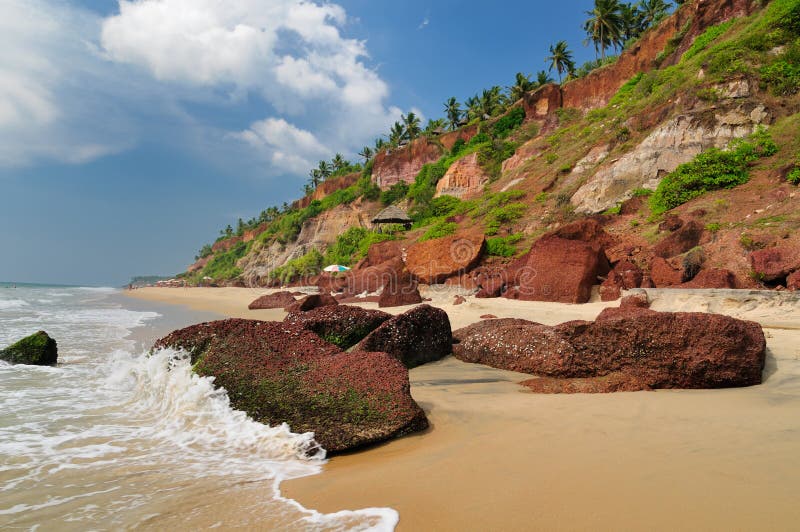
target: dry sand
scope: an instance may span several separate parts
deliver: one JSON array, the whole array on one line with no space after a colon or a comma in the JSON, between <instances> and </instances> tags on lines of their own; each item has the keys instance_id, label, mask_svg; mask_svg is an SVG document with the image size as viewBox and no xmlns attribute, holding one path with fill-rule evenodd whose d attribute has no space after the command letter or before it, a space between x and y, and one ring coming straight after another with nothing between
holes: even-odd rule
<instances>
[{"instance_id":1,"label":"dry sand","mask_svg":"<svg viewBox=\"0 0 800 532\"><path fill-rule=\"evenodd\" d=\"M321 475L289 481L281 485L284 495L323 512L388 506L400 511L400 530L791 530L800 522L800 349L800 299L797 295L738 291L649 290L654 310L718 312L761 322L766 330L769 352L763 385L741 389L642 392L601 395L535 395L515 384L526 376L460 362L452 358L411 370L412 393L428 414L432 427L424 433L393 441L356 454L332 458ZM447 310L455 329L478 320L481 314L524 318L549 324L575 319L593 319L606 304L568 305L468 298L467 304L452 306L452 292L431 292L435 304ZM141 289L130 295L238 317L282 319L282 311L247 311L246 304L265 291L249 289Z\"/></svg>"}]
</instances>

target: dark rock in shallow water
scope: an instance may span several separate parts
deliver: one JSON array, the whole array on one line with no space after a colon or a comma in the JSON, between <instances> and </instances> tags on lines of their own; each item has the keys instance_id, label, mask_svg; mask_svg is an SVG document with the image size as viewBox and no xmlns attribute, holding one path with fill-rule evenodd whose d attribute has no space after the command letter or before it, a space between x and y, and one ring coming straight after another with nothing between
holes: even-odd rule
<instances>
[{"instance_id":1,"label":"dark rock in shallow water","mask_svg":"<svg viewBox=\"0 0 800 532\"><path fill-rule=\"evenodd\" d=\"M19 341L5 349L0 351L0 360L14 364L37 365L43 366L56 365L58 354L56 341L43 331L38 332Z\"/></svg>"},{"instance_id":2,"label":"dark rock in shallow water","mask_svg":"<svg viewBox=\"0 0 800 532\"><path fill-rule=\"evenodd\" d=\"M461 360L552 378L545 380L525 382L529 387L540 392L572 392L611 391L656 388L717 388L755 385L761 382L765 358L766 339L759 324L719 315L696 313L664 313L634 306L604 310L594 322L572 321L552 327L532 322L501 320L485 322L454 333L459 342L453 346L454 355Z\"/></svg>"},{"instance_id":3,"label":"dark rock in shallow water","mask_svg":"<svg viewBox=\"0 0 800 532\"><path fill-rule=\"evenodd\" d=\"M337 305L320 307L307 312L294 312L289 314L284 321L296 325L313 332L325 340L336 345L342 349L346 349L356 344L383 323L393 316L381 311L364 309L360 307L347 305Z\"/></svg>"},{"instance_id":4,"label":"dark rock in shallow water","mask_svg":"<svg viewBox=\"0 0 800 532\"><path fill-rule=\"evenodd\" d=\"M314 432L316 441L330 453L342 452L425 429L428 423L424 413L411 396L407 369L397 360L388 354L371 352L346 353L295 323L231 319L197 325L176 331L156 343L155 348L167 347L184 349L190 352L195 372L202 376L213 376L215 385L227 389L233 408L244 411L257 421L272 425L286 422L294 433Z\"/></svg>"},{"instance_id":5,"label":"dark rock in shallow water","mask_svg":"<svg viewBox=\"0 0 800 532\"><path fill-rule=\"evenodd\" d=\"M445 311L426 304L414 308L385 322L356 346L356 350L365 351L379 351L388 353L402 362L406 367L411 368L440 359L450 354L452 349L452 334L449 319Z\"/></svg>"}]
</instances>

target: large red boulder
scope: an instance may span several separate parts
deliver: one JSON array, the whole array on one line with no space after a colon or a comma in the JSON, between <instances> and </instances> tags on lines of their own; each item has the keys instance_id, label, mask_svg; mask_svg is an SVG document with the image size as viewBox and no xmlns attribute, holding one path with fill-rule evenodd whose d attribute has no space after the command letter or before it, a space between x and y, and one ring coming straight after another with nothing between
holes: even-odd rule
<instances>
[{"instance_id":1,"label":"large red boulder","mask_svg":"<svg viewBox=\"0 0 800 532\"><path fill-rule=\"evenodd\" d=\"M739 287L740 283L734 273L729 270L712 268L702 270L690 281L680 285L681 288L694 289L734 289Z\"/></svg>"},{"instance_id":2,"label":"large red boulder","mask_svg":"<svg viewBox=\"0 0 800 532\"><path fill-rule=\"evenodd\" d=\"M287 315L284 322L313 332L325 340L343 349L348 349L360 341L384 322L391 318L390 314L381 311L364 309L360 307L347 305L338 305L334 306L324 306L305 312L294 312Z\"/></svg>"},{"instance_id":3,"label":"large red boulder","mask_svg":"<svg viewBox=\"0 0 800 532\"><path fill-rule=\"evenodd\" d=\"M535 243L529 253L513 266L514 272L508 275L519 288L506 293L506 297L523 300L536 301L547 301L569 303L584 303L590 300L592 287L596 283L599 272L607 268L604 255L588 243L577 240L568 240L556 237L541 238Z\"/></svg>"},{"instance_id":4,"label":"large red boulder","mask_svg":"<svg viewBox=\"0 0 800 532\"><path fill-rule=\"evenodd\" d=\"M766 341L760 325L720 315L696 313L662 313L630 306L623 309L606 309L595 322L569 322L552 327L531 322L523 323L498 320L482 323L480 327L465 332L457 331L454 335L459 341L454 346L454 355L463 361L485 364L493 367L559 379L614 378L613 388L623 389L670 388L714 388L755 385L761 382L765 358ZM565 382L564 392L576 383ZM621 383L617 374L625 377Z\"/></svg>"},{"instance_id":5,"label":"large red boulder","mask_svg":"<svg viewBox=\"0 0 800 532\"><path fill-rule=\"evenodd\" d=\"M601 284L600 293L602 301L612 301L620 298L622 290L628 290L641 287L643 279L643 272L637 265L628 260L623 260L615 265L605 281Z\"/></svg>"},{"instance_id":6,"label":"large red boulder","mask_svg":"<svg viewBox=\"0 0 800 532\"><path fill-rule=\"evenodd\" d=\"M197 325L176 331L156 343L156 348L184 349L190 353L194 371L200 375L214 378L214 385L226 389L233 408L244 411L256 421L271 425L287 423L294 433L314 432L315 441L330 453L338 453L425 429L428 424L424 413L411 396L407 370L397 359L385 353L347 353L295 324L231 319ZM319 447L309 447L305 452L312 454L319 451Z\"/></svg>"},{"instance_id":7,"label":"large red boulder","mask_svg":"<svg viewBox=\"0 0 800 532\"><path fill-rule=\"evenodd\" d=\"M407 270L400 270L397 274L387 278L383 286L383 289L378 300L379 307L383 308L403 306L418 304L423 301L418 288L418 282Z\"/></svg>"},{"instance_id":8,"label":"large red boulder","mask_svg":"<svg viewBox=\"0 0 800 532\"><path fill-rule=\"evenodd\" d=\"M800 249L784 247L775 247L751 252L749 257L752 270L760 279L769 282L776 281L786 277L791 273L800 269Z\"/></svg>"},{"instance_id":9,"label":"large red boulder","mask_svg":"<svg viewBox=\"0 0 800 532\"><path fill-rule=\"evenodd\" d=\"M388 353L402 362L406 367L411 368L430 362L438 360L451 353L453 340L450 322L446 312L426 304L413 308L405 313L387 320L356 346L355 351L379 351Z\"/></svg>"},{"instance_id":10,"label":"large red boulder","mask_svg":"<svg viewBox=\"0 0 800 532\"><path fill-rule=\"evenodd\" d=\"M264 309L270 309L285 308L295 302L295 299L292 293L283 291L265 295L258 298L249 304L248 308L251 310Z\"/></svg>"},{"instance_id":11,"label":"large red boulder","mask_svg":"<svg viewBox=\"0 0 800 532\"><path fill-rule=\"evenodd\" d=\"M391 260L399 259L402 260L402 249L401 245L398 241L388 240L390 241L379 242L371 245L368 251L366 259L369 266L376 266Z\"/></svg>"},{"instance_id":12,"label":"large red boulder","mask_svg":"<svg viewBox=\"0 0 800 532\"><path fill-rule=\"evenodd\" d=\"M450 236L416 243L409 247L407 252L406 263L409 272L423 284L433 284L442 283L449 277L466 272L474 268L480 259L485 247L485 237L482 233L474 232L463 232Z\"/></svg>"},{"instance_id":13,"label":"large red boulder","mask_svg":"<svg viewBox=\"0 0 800 532\"><path fill-rule=\"evenodd\" d=\"M692 220L685 223L654 246L653 250L655 255L667 259L679 255L688 251L698 245L702 236L704 229L698 222Z\"/></svg>"},{"instance_id":14,"label":"large red boulder","mask_svg":"<svg viewBox=\"0 0 800 532\"><path fill-rule=\"evenodd\" d=\"M353 296L365 293L372 293L376 292L387 284L390 280L399 278L405 268L401 258L394 258L376 265L364 266L360 268L355 268L347 273L344 278L344 293L348 295Z\"/></svg>"},{"instance_id":15,"label":"large red boulder","mask_svg":"<svg viewBox=\"0 0 800 532\"><path fill-rule=\"evenodd\" d=\"M312 310L316 308L327 306L333 306L338 305L338 301L329 294L325 293L320 294L312 294L305 297L292 303L284 308L288 312L304 312Z\"/></svg>"},{"instance_id":16,"label":"large red boulder","mask_svg":"<svg viewBox=\"0 0 800 532\"><path fill-rule=\"evenodd\" d=\"M683 270L674 267L663 258L657 256L652 259L650 266L650 278L655 287L661 288L677 286L683 283L685 279L685 275Z\"/></svg>"}]
</instances>

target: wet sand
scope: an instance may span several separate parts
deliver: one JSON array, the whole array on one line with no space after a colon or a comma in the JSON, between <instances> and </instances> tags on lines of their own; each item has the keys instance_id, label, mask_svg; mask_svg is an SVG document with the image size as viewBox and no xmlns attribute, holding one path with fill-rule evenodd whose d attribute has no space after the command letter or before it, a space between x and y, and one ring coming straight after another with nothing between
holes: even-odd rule
<instances>
[{"instance_id":1,"label":"wet sand","mask_svg":"<svg viewBox=\"0 0 800 532\"><path fill-rule=\"evenodd\" d=\"M800 327L800 302L790 294L760 294L741 291L650 291L654 310L713 311L759 321L765 328L769 351L764 385L741 389L639 392L602 395L535 395L515 384L526 376L463 363L452 358L411 370L412 393L428 414L432 427L428 431L329 461L323 474L282 483L283 494L321 512L388 506L400 511L400 530L794 530L800 517ZM451 306L452 293L429 293L450 316L455 329L477 320L481 314L524 318L550 324L576 319L593 319L606 304L569 305L472 299L460 306ZM283 311L247 311L246 304L264 291L245 289L143 289L131 295L239 317L282 319ZM249 504L256 495L243 493L241 504Z\"/></svg>"}]
</instances>

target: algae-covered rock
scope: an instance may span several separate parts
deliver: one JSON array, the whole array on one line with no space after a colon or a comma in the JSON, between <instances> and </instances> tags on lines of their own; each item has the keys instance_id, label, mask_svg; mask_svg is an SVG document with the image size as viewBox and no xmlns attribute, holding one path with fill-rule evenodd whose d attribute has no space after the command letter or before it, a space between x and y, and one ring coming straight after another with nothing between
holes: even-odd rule
<instances>
[{"instance_id":1,"label":"algae-covered rock","mask_svg":"<svg viewBox=\"0 0 800 532\"><path fill-rule=\"evenodd\" d=\"M0 360L15 364L21 364L47 366L56 364L58 355L57 350L57 343L45 331L40 331L19 341L4 350L0 350Z\"/></svg>"},{"instance_id":2,"label":"algae-covered rock","mask_svg":"<svg viewBox=\"0 0 800 532\"><path fill-rule=\"evenodd\" d=\"M244 411L255 420L270 425L285 423L296 433L313 432L316 441L330 453L342 452L425 429L428 423L424 413L411 396L408 370L390 354L372 352L347 353L297 323L230 319L197 325L176 331L157 342L156 347L182 348L190 352L194 370L198 375L214 377L214 384L226 390L233 408Z\"/></svg>"}]
</instances>

